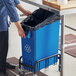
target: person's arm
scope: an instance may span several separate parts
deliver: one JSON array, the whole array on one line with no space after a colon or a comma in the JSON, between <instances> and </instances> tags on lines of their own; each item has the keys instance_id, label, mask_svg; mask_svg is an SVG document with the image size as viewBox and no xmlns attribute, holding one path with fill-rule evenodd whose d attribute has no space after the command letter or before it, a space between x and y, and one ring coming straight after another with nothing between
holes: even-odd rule
<instances>
[{"instance_id":1,"label":"person's arm","mask_svg":"<svg viewBox=\"0 0 76 76\"><path fill-rule=\"evenodd\" d=\"M19 36L20 36L24 38L26 37L24 31L21 26L20 22L18 21L16 22L15 23L15 24L18 30Z\"/></svg>"},{"instance_id":2,"label":"person's arm","mask_svg":"<svg viewBox=\"0 0 76 76\"><path fill-rule=\"evenodd\" d=\"M15 6L21 11L21 12L27 16L31 14L33 14L29 11L24 9L21 4L19 4Z\"/></svg>"},{"instance_id":3,"label":"person's arm","mask_svg":"<svg viewBox=\"0 0 76 76\"><path fill-rule=\"evenodd\" d=\"M6 8L10 18L11 22L14 22L17 27L19 35L22 37L25 37L25 34L23 30L19 21L19 18L15 7L12 1L13 0L2 0ZM19 5L19 2L18 3Z\"/></svg>"},{"instance_id":4,"label":"person's arm","mask_svg":"<svg viewBox=\"0 0 76 76\"><path fill-rule=\"evenodd\" d=\"M14 0L15 4L15 5L21 12L27 16L31 14L33 14L29 11L24 9L20 3L19 4L19 0Z\"/></svg>"}]
</instances>

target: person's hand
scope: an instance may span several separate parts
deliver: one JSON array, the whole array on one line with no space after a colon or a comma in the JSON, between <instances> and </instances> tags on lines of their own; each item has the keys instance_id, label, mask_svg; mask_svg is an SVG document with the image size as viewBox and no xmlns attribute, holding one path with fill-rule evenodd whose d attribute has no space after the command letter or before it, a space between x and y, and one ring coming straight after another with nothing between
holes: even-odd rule
<instances>
[{"instance_id":1,"label":"person's hand","mask_svg":"<svg viewBox=\"0 0 76 76\"><path fill-rule=\"evenodd\" d=\"M15 24L18 30L19 36L23 37L23 38L27 37L25 35L25 33L22 27L21 26L20 22L18 21L19 22L15 22Z\"/></svg>"},{"instance_id":2,"label":"person's hand","mask_svg":"<svg viewBox=\"0 0 76 76\"><path fill-rule=\"evenodd\" d=\"M33 14L29 11L24 9L21 4L19 4L15 6L23 13L23 14L27 16L31 14Z\"/></svg>"},{"instance_id":3,"label":"person's hand","mask_svg":"<svg viewBox=\"0 0 76 76\"><path fill-rule=\"evenodd\" d=\"M27 10L26 12L25 10L24 14L27 16L33 13L31 13L31 12Z\"/></svg>"},{"instance_id":4,"label":"person's hand","mask_svg":"<svg viewBox=\"0 0 76 76\"><path fill-rule=\"evenodd\" d=\"M18 29L19 36L22 36L20 37L25 38L26 37L25 34L24 29L23 31L22 27Z\"/></svg>"}]
</instances>

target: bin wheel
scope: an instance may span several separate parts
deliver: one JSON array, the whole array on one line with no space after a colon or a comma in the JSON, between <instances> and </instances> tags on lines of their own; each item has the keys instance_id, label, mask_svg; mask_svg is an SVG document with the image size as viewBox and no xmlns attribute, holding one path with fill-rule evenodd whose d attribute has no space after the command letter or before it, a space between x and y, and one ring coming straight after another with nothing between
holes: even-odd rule
<instances>
[{"instance_id":1,"label":"bin wheel","mask_svg":"<svg viewBox=\"0 0 76 76\"><path fill-rule=\"evenodd\" d=\"M19 76L21 76L21 73L19 71Z\"/></svg>"},{"instance_id":2,"label":"bin wheel","mask_svg":"<svg viewBox=\"0 0 76 76\"><path fill-rule=\"evenodd\" d=\"M59 65L59 72L61 72L61 65Z\"/></svg>"},{"instance_id":3,"label":"bin wheel","mask_svg":"<svg viewBox=\"0 0 76 76\"><path fill-rule=\"evenodd\" d=\"M33 76L37 76L37 74L33 74Z\"/></svg>"},{"instance_id":4,"label":"bin wheel","mask_svg":"<svg viewBox=\"0 0 76 76\"><path fill-rule=\"evenodd\" d=\"M21 71L23 72L22 76L25 76L25 71Z\"/></svg>"},{"instance_id":5,"label":"bin wheel","mask_svg":"<svg viewBox=\"0 0 76 76\"><path fill-rule=\"evenodd\" d=\"M19 69L19 76L21 76L21 69Z\"/></svg>"}]
</instances>

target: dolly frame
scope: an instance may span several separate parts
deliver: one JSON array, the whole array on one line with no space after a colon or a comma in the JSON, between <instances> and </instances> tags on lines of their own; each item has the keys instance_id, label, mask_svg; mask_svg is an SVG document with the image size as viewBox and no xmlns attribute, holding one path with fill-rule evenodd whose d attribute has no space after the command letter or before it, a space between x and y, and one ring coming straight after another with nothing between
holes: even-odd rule
<instances>
[{"instance_id":1,"label":"dolly frame","mask_svg":"<svg viewBox=\"0 0 76 76\"><path fill-rule=\"evenodd\" d=\"M35 61L34 66L29 65L22 63L21 58L22 60L22 56L20 57L19 62L19 76L21 76L21 66L27 67L33 69L34 69L34 73L33 76L37 76L36 71L36 66L38 62L39 64L39 70L40 68L40 62L44 60L47 60L48 58L48 64L49 62L49 58L50 58L54 57L54 65L55 63L55 58L57 56L59 60L59 69L57 70L61 71L61 55L60 54L56 54L51 56L38 60L39 61ZM24 75L22 76L25 76L25 71L23 71L23 73ZM46 67L47 67L47 66L46 65Z\"/></svg>"}]
</instances>

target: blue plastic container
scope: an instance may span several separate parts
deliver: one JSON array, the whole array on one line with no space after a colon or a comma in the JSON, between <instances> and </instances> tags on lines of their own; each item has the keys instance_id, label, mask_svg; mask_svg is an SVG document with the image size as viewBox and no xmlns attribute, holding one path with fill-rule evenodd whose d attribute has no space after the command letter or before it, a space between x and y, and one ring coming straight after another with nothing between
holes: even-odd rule
<instances>
[{"instance_id":1,"label":"blue plastic container","mask_svg":"<svg viewBox=\"0 0 76 76\"><path fill-rule=\"evenodd\" d=\"M22 49L23 63L27 64L32 65L34 66L34 62L43 58L54 55L54 54L58 54L58 50L59 40L59 30L60 20L57 21L51 24L49 24L35 31L29 31L29 33L26 38L27 39L23 38L22 39ZM49 59L49 62L51 62L46 64L45 60L41 62L40 63L40 69L39 69L37 64L37 68L36 71L38 71L43 68L45 68L45 64L46 65L48 66L53 64L57 62L58 58L56 56L56 60L54 62L54 57L53 57ZM24 67L24 68L29 70L29 68Z\"/></svg>"},{"instance_id":2,"label":"blue plastic container","mask_svg":"<svg viewBox=\"0 0 76 76\"><path fill-rule=\"evenodd\" d=\"M59 29L60 21L60 17L57 13L56 15L56 12L51 11L51 12L45 10L40 8L41 9L39 9L32 13L33 14L29 16L24 20L23 20L21 24L22 24L23 29L25 30L26 38L22 38L22 51L23 63L29 65L34 66L35 62L39 60L53 55L58 54L59 37ZM46 59L40 62L36 65L36 71L38 71L49 66L50 65L51 65L57 62L58 58L58 56L54 57L51 58L47 59ZM27 69L31 71L34 71L34 69L30 69L30 68L25 67L23 68Z\"/></svg>"}]
</instances>

